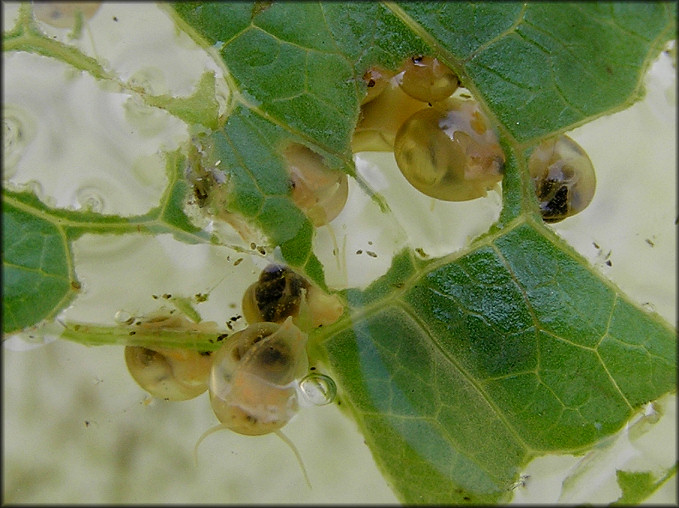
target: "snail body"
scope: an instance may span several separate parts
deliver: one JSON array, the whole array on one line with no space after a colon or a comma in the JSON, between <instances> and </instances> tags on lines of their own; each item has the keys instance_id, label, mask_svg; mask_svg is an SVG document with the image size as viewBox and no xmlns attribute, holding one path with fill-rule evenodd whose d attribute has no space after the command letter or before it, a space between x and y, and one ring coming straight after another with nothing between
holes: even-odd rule
<instances>
[{"instance_id":1,"label":"snail body","mask_svg":"<svg viewBox=\"0 0 679 508\"><path fill-rule=\"evenodd\" d=\"M243 314L248 323L254 323L264 321L281 323L289 317L293 317L293 322L304 330L333 323L340 317L344 309L337 297L326 293L320 288L286 266L277 264L271 264L263 269L257 282L248 287L243 296L242 308Z\"/></svg>"},{"instance_id":2,"label":"snail body","mask_svg":"<svg viewBox=\"0 0 679 508\"><path fill-rule=\"evenodd\" d=\"M216 416L224 426L238 433L249 435L260 435L275 431L284 426L298 411L297 381L305 376L308 369L306 351L307 335L297 328L290 317L281 324L266 322L256 323L228 338L223 346L215 353L208 383L211 404Z\"/></svg>"},{"instance_id":3,"label":"snail body","mask_svg":"<svg viewBox=\"0 0 679 508\"><path fill-rule=\"evenodd\" d=\"M543 220L550 223L555 223L578 213L587 207L593 198L596 186L596 178L593 166L585 151L576 142L566 135L561 135L545 141L536 147L529 158L528 165L529 172L533 182Z\"/></svg>"},{"instance_id":4,"label":"snail body","mask_svg":"<svg viewBox=\"0 0 679 508\"><path fill-rule=\"evenodd\" d=\"M197 462L198 445L210 434L225 429L251 436L274 433L290 448L299 464L306 482L310 488L309 478L299 451L280 429L294 417L299 409L298 394L299 382L308 372L308 361L306 351L307 335L292 323L292 318L288 317L283 323L259 322L231 335L214 355L208 383L211 406L220 424L205 431L194 445L194 458Z\"/></svg>"}]
</instances>

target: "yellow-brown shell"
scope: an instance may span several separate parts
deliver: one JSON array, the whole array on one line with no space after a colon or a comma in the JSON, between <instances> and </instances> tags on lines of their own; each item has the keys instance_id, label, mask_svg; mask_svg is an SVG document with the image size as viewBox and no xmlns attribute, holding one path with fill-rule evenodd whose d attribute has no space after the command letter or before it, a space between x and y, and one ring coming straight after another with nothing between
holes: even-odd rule
<instances>
[{"instance_id":1,"label":"yellow-brown shell","mask_svg":"<svg viewBox=\"0 0 679 508\"><path fill-rule=\"evenodd\" d=\"M482 197L502 179L504 163L504 155L495 132L476 101L451 98L432 107L415 113L401 127L396 136L394 152L398 167L409 183L426 195L446 201L464 201Z\"/></svg>"},{"instance_id":2,"label":"yellow-brown shell","mask_svg":"<svg viewBox=\"0 0 679 508\"><path fill-rule=\"evenodd\" d=\"M418 100L431 103L441 101L451 96L459 86L459 80L455 73L435 57L425 56L417 56L406 60L400 78L400 85L404 92Z\"/></svg>"},{"instance_id":3,"label":"yellow-brown shell","mask_svg":"<svg viewBox=\"0 0 679 508\"><path fill-rule=\"evenodd\" d=\"M210 401L216 416L224 426L238 433L249 435L260 435L275 431L284 426L298 411L297 381L306 375L308 368L306 351L307 335L292 324L292 318L287 318L282 325L268 322L256 323L230 336L222 347L215 353L209 380Z\"/></svg>"},{"instance_id":4,"label":"yellow-brown shell","mask_svg":"<svg viewBox=\"0 0 679 508\"><path fill-rule=\"evenodd\" d=\"M243 315L248 323L265 322L272 322L281 323L291 316L295 324L303 329L314 328L319 326L333 324L345 310L337 297L326 293L320 288L287 266L276 264L270 264L262 270L258 281L249 286L243 295L242 308Z\"/></svg>"},{"instance_id":5,"label":"yellow-brown shell","mask_svg":"<svg viewBox=\"0 0 679 508\"><path fill-rule=\"evenodd\" d=\"M582 147L569 137L564 134L544 141L536 147L529 158L528 165L529 172L532 177L542 216L545 222L554 223L578 213L587 207L593 198L596 187L596 178L593 166L591 161Z\"/></svg>"},{"instance_id":6,"label":"yellow-brown shell","mask_svg":"<svg viewBox=\"0 0 679 508\"><path fill-rule=\"evenodd\" d=\"M125 346L125 360L130 374L141 387L155 397L163 399L176 401L187 400L198 396L207 390L207 382L212 362L210 355L186 349L158 348L152 349L139 346Z\"/></svg>"},{"instance_id":7,"label":"yellow-brown shell","mask_svg":"<svg viewBox=\"0 0 679 508\"><path fill-rule=\"evenodd\" d=\"M347 175L341 171L328 168L323 161L322 157L303 145L293 144L284 149L284 155L287 162L292 188L292 198L296 205L305 212L314 226L318 227L326 224L333 220L343 209L348 197L348 182Z\"/></svg>"}]
</instances>

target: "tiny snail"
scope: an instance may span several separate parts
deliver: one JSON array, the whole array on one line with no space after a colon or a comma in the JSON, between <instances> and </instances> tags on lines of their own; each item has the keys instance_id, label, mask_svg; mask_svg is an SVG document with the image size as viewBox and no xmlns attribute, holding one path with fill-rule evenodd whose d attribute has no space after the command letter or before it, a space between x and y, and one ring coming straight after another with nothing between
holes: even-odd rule
<instances>
[{"instance_id":1,"label":"tiny snail","mask_svg":"<svg viewBox=\"0 0 679 508\"><path fill-rule=\"evenodd\" d=\"M180 401L194 398L206 391L208 378L212 362L210 355L205 355L195 351L181 349L159 348L153 349L137 346L125 346L125 360L130 374L141 387L155 397L167 400Z\"/></svg>"},{"instance_id":2,"label":"tiny snail","mask_svg":"<svg viewBox=\"0 0 679 508\"><path fill-rule=\"evenodd\" d=\"M400 85L404 92L418 100L426 102L438 102L451 96L459 86L459 79L452 71L435 57L418 56L410 58L406 61L400 74Z\"/></svg>"},{"instance_id":3,"label":"tiny snail","mask_svg":"<svg viewBox=\"0 0 679 508\"><path fill-rule=\"evenodd\" d=\"M211 406L220 424L205 431L194 445L194 458L197 462L197 448L205 438L214 432L224 429L251 436L274 433L291 449L299 464L306 482L310 488L310 481L301 457L295 446L280 430L299 411L299 380L305 377L308 370L308 360L306 352L307 335L294 325L290 316L281 325L269 322L259 322L231 335L214 355L208 385Z\"/></svg>"},{"instance_id":4,"label":"tiny snail","mask_svg":"<svg viewBox=\"0 0 679 508\"><path fill-rule=\"evenodd\" d=\"M545 222L554 223L578 213L587 207L593 198L596 186L596 179L593 166L585 151L574 141L566 135L561 135L543 142L535 148L528 160L528 169L533 181L543 219Z\"/></svg>"},{"instance_id":5,"label":"tiny snail","mask_svg":"<svg viewBox=\"0 0 679 508\"><path fill-rule=\"evenodd\" d=\"M354 153L362 151L393 151L396 133L403 122L416 112L428 107L427 103L415 99L403 91L395 76L387 82L380 94L368 102L362 105L357 125L352 138L352 149Z\"/></svg>"},{"instance_id":6,"label":"tiny snail","mask_svg":"<svg viewBox=\"0 0 679 508\"><path fill-rule=\"evenodd\" d=\"M306 351L307 335L292 323L292 318L288 318L281 324L266 322L256 323L232 335L214 355L208 383L211 404L216 416L224 426L236 432L247 435L259 435L272 432L284 426L298 411L297 381L306 375L308 368Z\"/></svg>"},{"instance_id":7,"label":"tiny snail","mask_svg":"<svg viewBox=\"0 0 679 508\"><path fill-rule=\"evenodd\" d=\"M365 96L361 103L362 105L368 103L382 93L389 81L394 76L394 72L378 67L374 67L369 69L364 73L363 78L367 88Z\"/></svg>"},{"instance_id":8,"label":"tiny snail","mask_svg":"<svg viewBox=\"0 0 679 508\"><path fill-rule=\"evenodd\" d=\"M452 201L464 201L482 197L502 179L504 156L496 135L476 101L451 98L444 102L437 103L435 107L420 111L411 116L399 129L395 139L394 152L398 167L409 182L422 193L437 199Z\"/></svg>"},{"instance_id":9,"label":"tiny snail","mask_svg":"<svg viewBox=\"0 0 679 508\"><path fill-rule=\"evenodd\" d=\"M312 328L333 323L340 317L344 309L337 296L327 294L323 290L289 268L285 266L276 264L271 264L263 269L257 282L248 287L243 296L242 311L245 318L249 323L264 321L281 323L291 316L296 324L306 330Z\"/></svg>"},{"instance_id":10,"label":"tiny snail","mask_svg":"<svg viewBox=\"0 0 679 508\"><path fill-rule=\"evenodd\" d=\"M301 144L292 144L284 150L284 156L287 160L292 188L292 198L296 205L306 213L314 226L318 227L326 224L333 220L343 209L348 197L348 180L346 174L338 170L332 170L325 165L321 156Z\"/></svg>"},{"instance_id":11,"label":"tiny snail","mask_svg":"<svg viewBox=\"0 0 679 508\"><path fill-rule=\"evenodd\" d=\"M78 13L81 13L83 20L89 20L94 16L101 6L101 2L56 2L49 1L45 2L33 2L33 11L36 18L41 21L57 28L72 28L76 25Z\"/></svg>"}]
</instances>

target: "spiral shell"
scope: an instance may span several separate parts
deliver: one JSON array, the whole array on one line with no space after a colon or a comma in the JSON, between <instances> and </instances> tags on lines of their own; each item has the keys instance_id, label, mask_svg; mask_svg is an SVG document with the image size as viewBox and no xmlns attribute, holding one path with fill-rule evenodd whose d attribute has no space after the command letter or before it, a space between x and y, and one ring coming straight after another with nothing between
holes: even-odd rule
<instances>
[{"instance_id":1,"label":"spiral shell","mask_svg":"<svg viewBox=\"0 0 679 508\"><path fill-rule=\"evenodd\" d=\"M125 346L125 360L130 374L139 385L153 396L162 399L176 401L187 400L198 396L207 390L207 382L212 362L210 355L184 349L158 348L154 349L138 346Z\"/></svg>"},{"instance_id":2,"label":"spiral shell","mask_svg":"<svg viewBox=\"0 0 679 508\"><path fill-rule=\"evenodd\" d=\"M341 212L345 205L348 197L348 182L347 175L341 171L328 168L323 161L322 157L303 145L293 144L284 149L284 156L287 160L292 188L292 198L296 205L305 212L315 227L319 227L326 224L334 219Z\"/></svg>"},{"instance_id":3,"label":"spiral shell","mask_svg":"<svg viewBox=\"0 0 679 508\"><path fill-rule=\"evenodd\" d=\"M397 79L393 78L387 82L380 94L362 106L358 122L352 138L352 152L369 151L393 151L397 131L406 120L416 112L428 107L427 103L418 100L405 93L399 84Z\"/></svg>"},{"instance_id":4,"label":"spiral shell","mask_svg":"<svg viewBox=\"0 0 679 508\"><path fill-rule=\"evenodd\" d=\"M271 264L263 269L257 282L248 287L243 296L242 307L243 315L248 323L265 322L272 322L281 323L291 316L295 324L304 330L333 323L340 317L344 310L343 306L336 296L328 294L305 278L286 266L278 264Z\"/></svg>"},{"instance_id":5,"label":"spiral shell","mask_svg":"<svg viewBox=\"0 0 679 508\"><path fill-rule=\"evenodd\" d=\"M363 76L363 80L366 86L366 95L361 103L363 105L373 100L382 93L390 80L395 75L392 71L379 67L372 67L365 72Z\"/></svg>"},{"instance_id":6,"label":"spiral shell","mask_svg":"<svg viewBox=\"0 0 679 508\"><path fill-rule=\"evenodd\" d=\"M297 390L298 380L306 375L308 368L306 351L307 335L293 325L291 318L287 318L282 325L266 322L256 323L228 338L224 345L215 353L208 383L211 404L216 416L224 426L238 433L249 435L259 435L276 431L285 425L299 410Z\"/></svg>"},{"instance_id":7,"label":"spiral shell","mask_svg":"<svg viewBox=\"0 0 679 508\"><path fill-rule=\"evenodd\" d=\"M451 98L431 108L417 112L404 123L396 135L394 150L397 165L409 183L426 195L446 201L464 201L482 197L502 179L504 156L497 137L476 101Z\"/></svg>"},{"instance_id":8,"label":"spiral shell","mask_svg":"<svg viewBox=\"0 0 679 508\"><path fill-rule=\"evenodd\" d=\"M400 85L404 92L418 100L430 103L441 101L451 96L459 86L459 79L452 71L435 57L423 56L416 56L407 60L403 66L403 70L400 76Z\"/></svg>"},{"instance_id":9,"label":"spiral shell","mask_svg":"<svg viewBox=\"0 0 679 508\"><path fill-rule=\"evenodd\" d=\"M586 208L592 200L596 189L596 177L591 161L582 147L566 135L561 135L545 141L536 147L529 158L528 165L529 172L533 181L542 216L545 222L554 223L576 214Z\"/></svg>"}]
</instances>

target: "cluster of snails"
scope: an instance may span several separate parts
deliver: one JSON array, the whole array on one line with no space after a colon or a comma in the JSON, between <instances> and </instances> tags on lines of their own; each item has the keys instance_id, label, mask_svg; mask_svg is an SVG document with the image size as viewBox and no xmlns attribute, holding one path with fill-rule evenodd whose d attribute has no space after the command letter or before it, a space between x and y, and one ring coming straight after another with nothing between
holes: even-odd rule
<instances>
[{"instance_id":1,"label":"cluster of snails","mask_svg":"<svg viewBox=\"0 0 679 508\"><path fill-rule=\"evenodd\" d=\"M400 70L394 72L379 68L370 68L363 77L368 90L362 103L359 120L352 141L352 151L393 151L397 165L408 182L422 193L440 200L463 201L483 197L502 180L505 158L495 131L475 100L462 89L456 74L435 57L417 56L405 61ZM529 168L545 222L557 222L584 209L592 199L595 187L594 171L591 162L582 148L567 136L561 135L544 142L535 148L529 160Z\"/></svg>"},{"instance_id":2,"label":"cluster of snails","mask_svg":"<svg viewBox=\"0 0 679 508\"><path fill-rule=\"evenodd\" d=\"M464 201L482 197L502 180L504 156L496 134L476 101L464 98L464 94L452 95L459 89L459 80L451 70L435 57L418 56L406 60L399 73L373 68L363 75L369 90L361 106L361 113L352 142L352 151L393 151L399 169L410 184L421 192L437 199L451 201Z\"/></svg>"},{"instance_id":3,"label":"cluster of snails","mask_svg":"<svg viewBox=\"0 0 679 508\"><path fill-rule=\"evenodd\" d=\"M407 59L397 72L378 67L369 68L363 76L367 92L362 101L358 121L352 137L351 146L354 153L365 151L393 151L396 163L406 180L421 193L439 200L452 201L469 201L486 196L489 190L497 189L503 177L505 158L496 131L476 100L462 87L456 74L436 57L417 56ZM547 222L557 222L584 209L592 199L596 183L592 164L583 149L567 136L560 135L545 141L534 149L528 163L543 218ZM291 199L307 216L315 228L326 225L338 216L346 204L348 196L347 173L329 167L322 155L303 144L293 142L281 147L280 153L287 172ZM220 161L213 161L209 144L198 149L201 159L189 174L199 206L210 206L215 214L230 223L246 239L253 233L244 219L228 211L229 189L215 184L224 183L224 175L216 167Z\"/></svg>"},{"instance_id":4,"label":"cluster of snails","mask_svg":"<svg viewBox=\"0 0 679 508\"><path fill-rule=\"evenodd\" d=\"M208 390L212 409L221 424L202 435L196 446L211 432L224 428L246 435L258 435L275 432L292 448L299 460L296 450L279 430L297 413L299 406L300 380L308 378L309 370L306 348L308 337L307 332L316 327L333 323L340 317L344 309L340 301L286 266L271 263L261 273L259 279L248 288L243 297L243 315L249 323L248 327L229 336L213 355L188 350L126 346L125 357L128 369L137 383L154 396L168 400L188 400ZM331 379L323 376L328 393L321 404L332 401L335 389ZM319 404L312 393L312 403Z\"/></svg>"}]
</instances>

